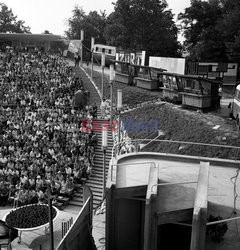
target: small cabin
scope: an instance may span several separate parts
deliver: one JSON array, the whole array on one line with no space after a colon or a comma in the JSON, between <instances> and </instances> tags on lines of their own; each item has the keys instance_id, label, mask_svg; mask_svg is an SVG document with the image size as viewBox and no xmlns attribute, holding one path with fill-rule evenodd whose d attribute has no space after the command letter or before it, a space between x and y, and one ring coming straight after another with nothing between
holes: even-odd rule
<instances>
[{"instance_id":1,"label":"small cabin","mask_svg":"<svg viewBox=\"0 0 240 250\"><path fill-rule=\"evenodd\" d=\"M196 76L182 76L181 79L183 86L183 92L181 92L182 98L182 105L187 106L193 107L199 109L203 109L216 108L219 104L219 97L218 93L220 82Z\"/></svg>"},{"instance_id":2,"label":"small cabin","mask_svg":"<svg viewBox=\"0 0 240 250\"><path fill-rule=\"evenodd\" d=\"M160 68L156 68L147 66L141 66L135 65L136 68L138 72L138 76L134 78L135 83L137 87L150 90L155 90L159 89L160 85L159 77L159 73L160 73L167 70L165 70Z\"/></svg>"},{"instance_id":3,"label":"small cabin","mask_svg":"<svg viewBox=\"0 0 240 250\"><path fill-rule=\"evenodd\" d=\"M181 75L173 73L164 72L159 74L159 78L160 84L163 86L159 87L163 90L163 98L167 99L168 100L173 101L176 103L181 103L182 101L182 96L181 92L183 91L183 87Z\"/></svg>"},{"instance_id":4,"label":"small cabin","mask_svg":"<svg viewBox=\"0 0 240 250\"><path fill-rule=\"evenodd\" d=\"M103 52L105 55L105 63L106 65L110 65L115 60L116 54L116 47L112 46L105 45L101 44L95 44L93 50L93 57L95 62L97 63L101 62Z\"/></svg>"},{"instance_id":5,"label":"small cabin","mask_svg":"<svg viewBox=\"0 0 240 250\"><path fill-rule=\"evenodd\" d=\"M115 61L115 81L122 83L128 84L129 85L133 85L133 81L135 75L136 77L136 71L134 66L127 62L119 61Z\"/></svg>"}]
</instances>

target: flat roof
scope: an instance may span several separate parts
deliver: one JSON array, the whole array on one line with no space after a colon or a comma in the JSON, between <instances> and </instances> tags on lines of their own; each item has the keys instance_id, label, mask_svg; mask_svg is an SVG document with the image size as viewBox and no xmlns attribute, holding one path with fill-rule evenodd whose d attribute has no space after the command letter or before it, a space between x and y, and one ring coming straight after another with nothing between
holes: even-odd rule
<instances>
[{"instance_id":1,"label":"flat roof","mask_svg":"<svg viewBox=\"0 0 240 250\"><path fill-rule=\"evenodd\" d=\"M34 41L57 41L68 40L63 37L59 35L47 34L39 34L21 33L0 33L0 39L15 41L27 41L25 40Z\"/></svg>"},{"instance_id":2,"label":"flat roof","mask_svg":"<svg viewBox=\"0 0 240 250\"><path fill-rule=\"evenodd\" d=\"M132 153L123 155L117 158L117 164L121 165L117 167L116 178L116 188L122 188L136 186L148 185L149 172L152 164L158 167L159 174L158 179L158 183L165 183L188 182L190 181L197 182L199 169L201 161L206 162L210 162L209 191L208 196L208 201L217 205L232 208L233 202L233 185L231 181L231 178L236 175L236 171L239 167L239 161L200 157L159 153L152 153L141 152L137 153ZM158 207L159 211L171 210L176 208L181 209L192 207L194 199L196 184L189 184L183 185L179 185L161 186L158 190ZM240 199L237 202L237 207L240 208Z\"/></svg>"}]
</instances>

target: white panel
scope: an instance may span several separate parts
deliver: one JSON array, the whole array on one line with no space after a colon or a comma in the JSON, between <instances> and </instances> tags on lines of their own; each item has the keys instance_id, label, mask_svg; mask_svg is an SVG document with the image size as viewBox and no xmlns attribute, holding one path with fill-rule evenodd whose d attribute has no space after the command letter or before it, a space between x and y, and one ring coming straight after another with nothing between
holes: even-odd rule
<instances>
[{"instance_id":1,"label":"white panel","mask_svg":"<svg viewBox=\"0 0 240 250\"><path fill-rule=\"evenodd\" d=\"M185 72L185 58L177 58L159 57L149 57L149 66L152 67L161 68L166 70L169 72L173 73L184 74Z\"/></svg>"}]
</instances>

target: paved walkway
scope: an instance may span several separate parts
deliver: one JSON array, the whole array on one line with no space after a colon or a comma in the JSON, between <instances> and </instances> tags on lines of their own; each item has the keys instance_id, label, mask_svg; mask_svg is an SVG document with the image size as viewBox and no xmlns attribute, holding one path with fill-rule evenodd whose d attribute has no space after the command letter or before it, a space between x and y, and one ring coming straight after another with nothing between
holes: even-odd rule
<instances>
[{"instance_id":1,"label":"paved walkway","mask_svg":"<svg viewBox=\"0 0 240 250\"><path fill-rule=\"evenodd\" d=\"M42 249L46 250L50 249L50 239L49 234L45 235L45 228L43 228L38 230L25 232L22 233L22 240L20 244L17 243L18 239L18 238L13 241L12 244L12 248L17 250L34 249L39 250L42 245ZM77 214L61 211L59 211L59 215L57 219L55 220L53 224L54 230L54 248L56 248L62 238L62 222L67 221L72 217L74 221L75 219ZM4 219L2 218L12 209L10 208L4 208L0 209L0 219Z\"/></svg>"},{"instance_id":2,"label":"paved walkway","mask_svg":"<svg viewBox=\"0 0 240 250\"><path fill-rule=\"evenodd\" d=\"M22 240L20 244L17 243L18 238L12 242L12 250L26 250L30 249L35 250L39 250L41 245L42 250L50 250L50 239L49 234L45 235L45 229L43 228L41 229L22 233ZM105 213L101 213L93 217L93 236L95 240L96 247L101 250L105 249L105 240L104 242L105 236ZM72 217L74 222L79 212L77 209L74 211L68 212L66 208L65 211L59 211L59 215L57 219L53 222L54 232L54 248L56 249L58 245L62 238L62 222L67 221ZM8 214L11 210L10 206L5 208L0 208L0 219L2 220L6 214Z\"/></svg>"}]
</instances>

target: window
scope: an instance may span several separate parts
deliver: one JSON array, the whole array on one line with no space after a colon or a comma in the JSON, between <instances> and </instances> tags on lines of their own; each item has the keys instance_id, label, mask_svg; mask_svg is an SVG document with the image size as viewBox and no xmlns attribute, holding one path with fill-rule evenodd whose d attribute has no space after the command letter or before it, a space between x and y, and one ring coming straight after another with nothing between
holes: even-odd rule
<instances>
[{"instance_id":1,"label":"window","mask_svg":"<svg viewBox=\"0 0 240 250\"><path fill-rule=\"evenodd\" d=\"M236 90L236 92L235 97L240 100L240 91L238 90Z\"/></svg>"}]
</instances>

